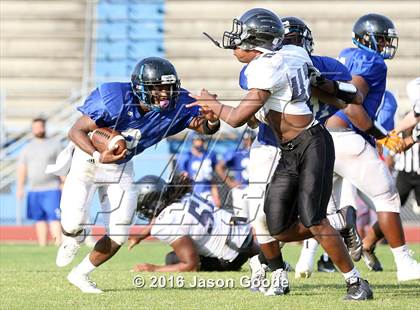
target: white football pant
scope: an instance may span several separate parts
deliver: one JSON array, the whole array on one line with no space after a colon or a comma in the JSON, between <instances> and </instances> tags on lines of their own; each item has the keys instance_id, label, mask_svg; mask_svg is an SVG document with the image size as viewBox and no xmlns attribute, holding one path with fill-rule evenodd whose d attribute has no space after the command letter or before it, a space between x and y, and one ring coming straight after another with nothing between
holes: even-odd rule
<instances>
[{"instance_id":1,"label":"white football pant","mask_svg":"<svg viewBox=\"0 0 420 310\"><path fill-rule=\"evenodd\" d=\"M351 130L344 132L330 132L333 137L336 157L334 170L333 191L329 204L328 211L329 214L334 213L339 209L350 204L354 206L355 189L350 185L353 185L367 196L373 203L377 212L400 212L400 199L391 175L386 165L380 158L376 149L372 146L360 135ZM350 183L343 182L343 179L347 180Z\"/></svg>"},{"instance_id":2,"label":"white football pant","mask_svg":"<svg viewBox=\"0 0 420 310\"><path fill-rule=\"evenodd\" d=\"M131 160L125 164L120 165L114 164L96 164L92 163L92 157L78 148L76 148L73 157L70 171L65 181L62 193L61 202L60 206L62 215L61 222L63 228L66 232L74 234L86 227L86 218L94 195L97 189L102 210L102 213L98 214L95 221L99 218L102 217L107 233L113 241L121 245L127 240L130 227L132 225L137 202L137 193L133 178L134 178L133 164Z\"/></svg>"},{"instance_id":3,"label":"white football pant","mask_svg":"<svg viewBox=\"0 0 420 310\"><path fill-rule=\"evenodd\" d=\"M279 160L281 152L279 148L273 146L260 144L255 138L250 151L249 172L249 182L247 200L248 198L249 214L249 220L252 226L254 227L257 239L260 244L266 244L276 240L270 235L266 221L266 216L264 210L264 203L267 185L270 181L273 175Z\"/></svg>"},{"instance_id":4,"label":"white football pant","mask_svg":"<svg viewBox=\"0 0 420 310\"><path fill-rule=\"evenodd\" d=\"M232 198L233 210L234 216L248 219L249 221L249 201L247 198L248 191L248 187L240 186L239 186L230 190L230 191Z\"/></svg>"}]
</instances>

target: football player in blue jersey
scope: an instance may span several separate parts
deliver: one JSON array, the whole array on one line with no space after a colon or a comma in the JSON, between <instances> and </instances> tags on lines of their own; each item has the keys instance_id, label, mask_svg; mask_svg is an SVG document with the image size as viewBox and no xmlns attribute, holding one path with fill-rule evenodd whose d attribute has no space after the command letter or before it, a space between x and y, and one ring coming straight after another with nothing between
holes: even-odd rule
<instances>
[{"instance_id":1,"label":"football player in blue jersey","mask_svg":"<svg viewBox=\"0 0 420 310\"><path fill-rule=\"evenodd\" d=\"M207 138L203 134L194 133L191 138L192 142L192 146L190 151L181 154L177 160L176 167L180 174L185 174L194 181L194 193L213 203L216 207L220 207L220 200L218 190L214 180L214 172L217 162L216 154L207 148L206 143Z\"/></svg>"},{"instance_id":2,"label":"football player in blue jersey","mask_svg":"<svg viewBox=\"0 0 420 310\"><path fill-rule=\"evenodd\" d=\"M233 211L236 218L246 222L249 218L248 201L249 201L246 197L249 175L248 171L249 155L250 149L256 135L254 131L250 129L246 129L242 136L240 147L230 151L219 161L216 167L216 171L221 179L226 183L230 190L230 194L232 198Z\"/></svg>"},{"instance_id":3,"label":"football player in blue jersey","mask_svg":"<svg viewBox=\"0 0 420 310\"><path fill-rule=\"evenodd\" d=\"M98 190L107 233L96 244L94 248L77 267L70 272L67 279L82 291L88 293L102 293L89 278L89 274L113 256L127 239L137 202L137 192L133 179L134 175L132 157L140 154L147 148L167 137L189 128L205 134L212 134L218 131L220 123L215 115L208 111L186 108L187 104L194 101L180 85L180 80L174 67L168 60L156 57L150 57L142 60L137 64L131 77L131 83L103 83L92 92L78 109L83 114L71 128L68 135L75 146L70 169L64 185L61 202L62 222L62 230L65 237L57 254L56 263L60 268L69 264L74 258L85 236L89 233L83 220L88 210L94 193ZM93 145L88 134L99 127L110 127L122 133L127 143L127 150L119 155L114 155L112 151L98 152Z\"/></svg>"},{"instance_id":4,"label":"football player in blue jersey","mask_svg":"<svg viewBox=\"0 0 420 310\"><path fill-rule=\"evenodd\" d=\"M341 110L328 120L327 125L333 137L336 152L335 173L333 199L340 209L340 195L342 179L345 178L370 198L375 206L378 217L379 228L369 233L363 240L363 257L370 267L369 261L373 262L375 257L374 250L376 242L384 236L391 248L397 268L397 280L402 281L420 279L420 264L410 256L409 250L406 244L400 216L400 199L391 175L384 162L380 159L377 151L374 146L375 142L382 143L387 140L397 139L398 136L389 133L373 121L380 105L385 90L387 73L387 67L384 60L394 58L398 45L398 37L394 23L388 17L378 14L368 14L359 18L353 26L353 42L357 48L346 48L340 53L339 58L352 74L352 81L363 94L363 106L371 120L363 125L369 128L363 132Z\"/></svg>"},{"instance_id":5,"label":"football player in blue jersey","mask_svg":"<svg viewBox=\"0 0 420 310\"><path fill-rule=\"evenodd\" d=\"M266 201L264 208L269 234L281 241L288 242L314 237L319 241L341 271L348 287L345 300L364 300L373 298L373 294L367 281L363 280L353 263L340 236L326 218L326 211L331 192L334 161L334 153L333 142L324 126L316 120L307 104L309 98L310 86L309 72L312 62L304 48L292 45L281 45L284 35L284 27L277 15L270 11L258 8L247 11L238 19L233 19L232 31L225 31L223 38L223 47L232 49L237 60L248 65L244 72L247 79L248 93L235 109L218 101L215 95L203 90L191 107L198 105L215 112L223 120L233 127L238 127L255 117L260 121L270 125L276 135L282 153L268 188ZM288 278L280 258L269 267L273 272L271 276L271 285L265 295L280 295L289 293L290 287L278 285Z\"/></svg>"}]
</instances>

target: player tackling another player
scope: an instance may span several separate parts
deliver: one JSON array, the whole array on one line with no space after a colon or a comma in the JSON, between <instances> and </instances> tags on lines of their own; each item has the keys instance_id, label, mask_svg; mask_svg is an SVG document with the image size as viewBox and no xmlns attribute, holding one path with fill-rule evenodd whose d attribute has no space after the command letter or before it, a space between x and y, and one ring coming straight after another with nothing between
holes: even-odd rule
<instances>
[{"instance_id":1,"label":"player tackling another player","mask_svg":"<svg viewBox=\"0 0 420 310\"><path fill-rule=\"evenodd\" d=\"M132 223L137 203L137 190L133 180L134 176L132 158L163 139L187 128L193 129L204 134L212 134L218 131L220 123L213 113L204 110L200 112L198 108L187 109L185 105L194 101L180 85L180 81L174 66L166 59L151 57L142 60L136 65L131 78L131 83L106 83L101 85L90 94L83 105L77 109L83 114L69 130L69 138L76 145L69 172L64 185L61 203L62 219L62 230L65 237L57 254L56 263L60 267L70 264L76 255L81 243L89 232L84 219L96 190L99 194L106 230L106 234L96 244L93 250L85 257L83 261L70 272L67 279L85 293L102 293L89 278L89 274L113 256L127 239L129 230ZM114 154L114 149L106 150L99 154L89 137L90 133L101 127L108 127L121 133L125 138L127 148L118 155Z\"/></svg>"}]
</instances>

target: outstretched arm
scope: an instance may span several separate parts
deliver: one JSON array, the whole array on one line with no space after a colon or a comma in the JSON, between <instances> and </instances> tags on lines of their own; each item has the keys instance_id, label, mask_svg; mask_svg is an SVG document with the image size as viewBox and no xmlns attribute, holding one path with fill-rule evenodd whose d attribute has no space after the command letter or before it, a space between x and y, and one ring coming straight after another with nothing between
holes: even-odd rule
<instances>
[{"instance_id":1,"label":"outstretched arm","mask_svg":"<svg viewBox=\"0 0 420 310\"><path fill-rule=\"evenodd\" d=\"M410 111L397 125L395 129L396 132L399 133L403 131L408 129L413 128L420 122L420 116L416 116L414 111Z\"/></svg>"},{"instance_id":2,"label":"outstretched arm","mask_svg":"<svg viewBox=\"0 0 420 310\"><path fill-rule=\"evenodd\" d=\"M219 116L219 118L235 128L243 125L252 118L255 113L260 109L271 95L269 91L257 89L251 89L237 107L233 107L228 105L223 104L217 100L215 95L210 94L207 90L203 89L199 96L189 95L197 100L186 107L200 106L202 108L211 110L214 114Z\"/></svg>"}]
</instances>

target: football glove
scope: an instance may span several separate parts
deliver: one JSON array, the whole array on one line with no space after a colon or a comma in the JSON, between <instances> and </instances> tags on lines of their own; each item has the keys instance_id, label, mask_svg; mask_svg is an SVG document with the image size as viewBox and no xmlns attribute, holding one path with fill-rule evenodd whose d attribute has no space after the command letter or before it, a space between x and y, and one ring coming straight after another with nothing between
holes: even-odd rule
<instances>
[{"instance_id":1,"label":"football glove","mask_svg":"<svg viewBox=\"0 0 420 310\"><path fill-rule=\"evenodd\" d=\"M377 140L377 143L385 147L391 151L393 153L401 153L405 148L405 143L402 137L401 137L394 131L390 131L384 138L380 139Z\"/></svg>"}]
</instances>

